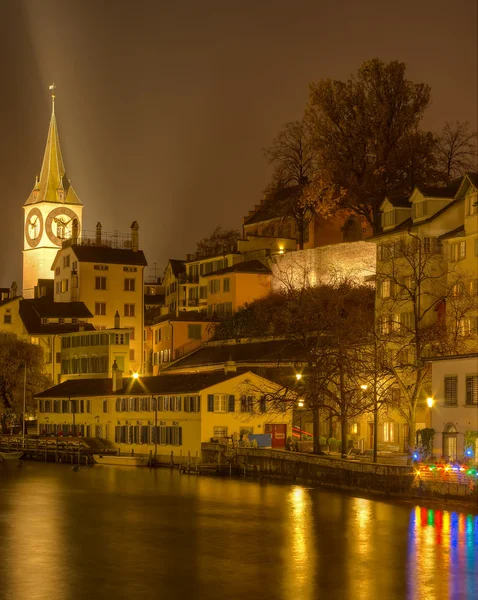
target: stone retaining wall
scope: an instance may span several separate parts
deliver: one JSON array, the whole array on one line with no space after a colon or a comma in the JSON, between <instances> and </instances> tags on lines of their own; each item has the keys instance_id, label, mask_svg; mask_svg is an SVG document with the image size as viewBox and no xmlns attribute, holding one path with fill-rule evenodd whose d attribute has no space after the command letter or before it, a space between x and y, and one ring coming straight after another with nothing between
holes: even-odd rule
<instances>
[{"instance_id":1,"label":"stone retaining wall","mask_svg":"<svg viewBox=\"0 0 478 600\"><path fill-rule=\"evenodd\" d=\"M251 474L258 474L292 480L310 481L331 487L366 492L377 492L385 494L406 494L410 493L414 479L414 469L410 466L406 466L375 464L356 462L345 459L316 456L267 449L237 448L235 460L236 464Z\"/></svg>"}]
</instances>

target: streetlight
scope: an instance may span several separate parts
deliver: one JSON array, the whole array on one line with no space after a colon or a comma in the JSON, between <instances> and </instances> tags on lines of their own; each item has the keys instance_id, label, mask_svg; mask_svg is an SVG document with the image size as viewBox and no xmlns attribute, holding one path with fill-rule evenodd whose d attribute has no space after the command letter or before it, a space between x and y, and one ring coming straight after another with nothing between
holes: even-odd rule
<instances>
[{"instance_id":1,"label":"streetlight","mask_svg":"<svg viewBox=\"0 0 478 600\"><path fill-rule=\"evenodd\" d=\"M298 382L299 381L302 379L302 373L299 372L295 374L295 376Z\"/></svg>"},{"instance_id":2,"label":"streetlight","mask_svg":"<svg viewBox=\"0 0 478 600\"><path fill-rule=\"evenodd\" d=\"M302 441L302 424L303 412L305 412L301 409L303 409L305 405L304 400L300 399L298 401L298 407L302 410L299 411L300 425L300 441Z\"/></svg>"},{"instance_id":3,"label":"streetlight","mask_svg":"<svg viewBox=\"0 0 478 600\"><path fill-rule=\"evenodd\" d=\"M138 372L133 372L132 377L132 378L136 380L140 377L139 376Z\"/></svg>"}]
</instances>

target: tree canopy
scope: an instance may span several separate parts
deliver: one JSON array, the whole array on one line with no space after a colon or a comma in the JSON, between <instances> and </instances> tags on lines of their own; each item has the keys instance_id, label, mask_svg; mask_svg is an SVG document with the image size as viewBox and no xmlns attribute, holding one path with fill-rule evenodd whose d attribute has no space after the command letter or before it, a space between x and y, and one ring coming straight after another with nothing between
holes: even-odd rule
<instances>
[{"instance_id":1,"label":"tree canopy","mask_svg":"<svg viewBox=\"0 0 478 600\"><path fill-rule=\"evenodd\" d=\"M413 135L430 101L430 87L423 83L414 83L406 78L406 64L394 60L387 64L376 58L362 64L357 74L346 82L326 79L311 84L309 104L307 114L317 158L321 171L330 182L346 191L344 204L366 219L377 232L380 227L380 204L388 193L410 192L410 178L401 176L398 170L403 163L404 155L413 153L416 161L428 163L428 156L415 151L415 143L424 142L421 138ZM415 171L425 168L416 164Z\"/></svg>"},{"instance_id":2,"label":"tree canopy","mask_svg":"<svg viewBox=\"0 0 478 600\"><path fill-rule=\"evenodd\" d=\"M237 247L237 243L241 236L239 231L232 229L224 229L219 225L210 236L204 238L197 242L197 251L209 255L218 255L231 253L236 251Z\"/></svg>"},{"instance_id":3,"label":"tree canopy","mask_svg":"<svg viewBox=\"0 0 478 600\"><path fill-rule=\"evenodd\" d=\"M26 384L25 388L26 414L36 414L36 403L34 399L34 395L47 388L50 383L49 378L43 373L43 351L39 346L7 335L0 335L0 422L3 432L7 432L8 424L23 419L23 398L26 367Z\"/></svg>"}]
</instances>

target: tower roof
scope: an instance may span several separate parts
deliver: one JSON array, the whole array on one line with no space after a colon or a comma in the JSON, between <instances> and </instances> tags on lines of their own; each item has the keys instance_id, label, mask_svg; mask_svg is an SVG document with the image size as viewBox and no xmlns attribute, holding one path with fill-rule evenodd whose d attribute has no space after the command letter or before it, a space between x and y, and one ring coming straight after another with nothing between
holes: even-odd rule
<instances>
[{"instance_id":1,"label":"tower roof","mask_svg":"<svg viewBox=\"0 0 478 600\"><path fill-rule=\"evenodd\" d=\"M44 156L40 174L36 179L35 185L25 204L28 205L43 202L49 202L61 204L72 204L81 205L81 202L69 181L66 175L60 146L57 123L55 113L55 85L49 86L52 91L52 111Z\"/></svg>"}]
</instances>

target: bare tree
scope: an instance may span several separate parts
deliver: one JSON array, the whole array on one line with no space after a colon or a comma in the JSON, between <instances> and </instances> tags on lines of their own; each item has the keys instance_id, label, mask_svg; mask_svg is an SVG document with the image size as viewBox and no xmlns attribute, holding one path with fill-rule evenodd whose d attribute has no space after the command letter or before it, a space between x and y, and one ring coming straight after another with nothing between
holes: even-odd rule
<instances>
[{"instance_id":1,"label":"bare tree","mask_svg":"<svg viewBox=\"0 0 478 600\"><path fill-rule=\"evenodd\" d=\"M361 387L369 373L368 353L364 351L373 329L373 292L370 287L353 286L343 281L334 286L313 287L308 284L308 277L304 275L304 286L288 285L278 296L277 302L269 305L268 318L260 320L255 318L263 311L259 310L249 321L244 315L235 321L241 323L243 335L247 330L246 323L251 326L256 336L261 324L266 335L282 335L285 347L289 343L292 349L284 359L279 358L277 364L277 380L282 386L277 390L260 393L265 396L270 410L278 409L285 401L295 403L299 397L312 417L315 453L320 453L320 419L323 414L339 422L342 434L342 454L346 453L348 424L372 407L370 396L365 395ZM246 310L253 314L256 308L253 302Z\"/></svg>"},{"instance_id":2,"label":"bare tree","mask_svg":"<svg viewBox=\"0 0 478 600\"><path fill-rule=\"evenodd\" d=\"M468 122L464 122L456 121L455 126L447 121L439 136L435 151L437 164L437 168L443 182L447 184L453 179L460 177L469 171L477 171L477 148L476 144L477 132L472 131Z\"/></svg>"},{"instance_id":3,"label":"bare tree","mask_svg":"<svg viewBox=\"0 0 478 600\"><path fill-rule=\"evenodd\" d=\"M321 176L315 160L315 153L312 146L309 128L306 120L289 122L284 125L270 147L264 150L265 156L270 164L274 166L271 182L268 188L268 202L276 211L278 220L293 219L296 225L299 249L303 249L304 243L304 233L315 215L327 218L332 214L337 204L337 198L340 194L337 188L325 183Z\"/></svg>"}]
</instances>

